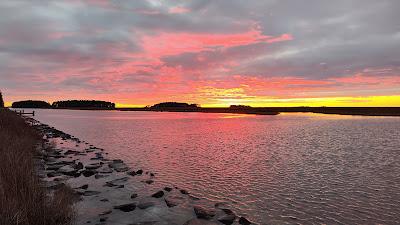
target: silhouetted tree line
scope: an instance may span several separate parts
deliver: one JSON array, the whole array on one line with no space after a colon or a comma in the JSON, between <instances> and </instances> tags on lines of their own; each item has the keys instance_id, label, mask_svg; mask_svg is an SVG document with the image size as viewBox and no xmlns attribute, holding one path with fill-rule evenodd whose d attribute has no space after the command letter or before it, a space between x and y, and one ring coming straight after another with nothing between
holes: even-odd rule
<instances>
[{"instance_id":1,"label":"silhouetted tree line","mask_svg":"<svg viewBox=\"0 0 400 225\"><path fill-rule=\"evenodd\" d=\"M252 109L252 107L247 105L230 105L229 109L230 107L230 109L239 110L248 109Z\"/></svg>"},{"instance_id":2,"label":"silhouetted tree line","mask_svg":"<svg viewBox=\"0 0 400 225\"><path fill-rule=\"evenodd\" d=\"M115 104L111 102L104 101L90 100L69 100L65 101L57 101L52 104L52 107L55 108L87 108L106 109L115 109Z\"/></svg>"},{"instance_id":3,"label":"silhouetted tree line","mask_svg":"<svg viewBox=\"0 0 400 225\"><path fill-rule=\"evenodd\" d=\"M4 108L4 103L2 95L2 92L0 92L0 108Z\"/></svg>"},{"instance_id":4,"label":"silhouetted tree line","mask_svg":"<svg viewBox=\"0 0 400 225\"><path fill-rule=\"evenodd\" d=\"M48 103L44 101L28 100L24 101L20 101L12 103L12 108L51 108L51 105Z\"/></svg>"},{"instance_id":5,"label":"silhouetted tree line","mask_svg":"<svg viewBox=\"0 0 400 225\"><path fill-rule=\"evenodd\" d=\"M196 104L181 103L177 102L162 102L164 103L159 103L154 105L148 108L153 109L171 108L197 108L200 106Z\"/></svg>"}]
</instances>

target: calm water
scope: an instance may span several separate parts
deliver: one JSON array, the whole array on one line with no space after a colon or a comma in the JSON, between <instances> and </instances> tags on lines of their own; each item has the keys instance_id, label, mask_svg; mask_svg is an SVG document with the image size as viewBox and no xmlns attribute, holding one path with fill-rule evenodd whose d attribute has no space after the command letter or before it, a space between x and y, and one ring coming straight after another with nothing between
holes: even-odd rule
<instances>
[{"instance_id":1,"label":"calm water","mask_svg":"<svg viewBox=\"0 0 400 225\"><path fill-rule=\"evenodd\" d=\"M225 202L239 214L246 215L249 219L262 224L297 224L399 224L400 217L400 118L386 117L363 117L305 114L290 114L275 116L239 116L224 114L135 112L47 110L38 110L37 119L78 137L110 152L110 157L123 159L134 168L142 168L156 173L156 181L154 185L161 187L172 184L188 190L194 195L215 202Z\"/></svg>"}]
</instances>

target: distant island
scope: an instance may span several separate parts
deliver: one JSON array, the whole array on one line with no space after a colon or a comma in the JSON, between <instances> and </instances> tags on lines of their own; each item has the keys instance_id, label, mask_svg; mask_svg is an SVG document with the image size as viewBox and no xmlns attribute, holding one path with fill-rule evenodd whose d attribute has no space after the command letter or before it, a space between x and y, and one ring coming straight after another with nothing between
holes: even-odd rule
<instances>
[{"instance_id":1,"label":"distant island","mask_svg":"<svg viewBox=\"0 0 400 225\"><path fill-rule=\"evenodd\" d=\"M110 110L115 109L115 103L105 101L91 100L74 100L58 101L54 102L51 104L47 102L43 101L33 100L27 100L23 101L19 101L12 103L12 108L42 108L65 109L80 109L103 110Z\"/></svg>"},{"instance_id":2,"label":"distant island","mask_svg":"<svg viewBox=\"0 0 400 225\"><path fill-rule=\"evenodd\" d=\"M196 104L192 104L176 102L162 102L164 103L159 103L149 107L144 107L148 110L153 111L188 111L197 110L201 107L200 106Z\"/></svg>"},{"instance_id":3,"label":"distant island","mask_svg":"<svg viewBox=\"0 0 400 225\"><path fill-rule=\"evenodd\" d=\"M66 101L57 101L52 104L52 108L59 109L109 109L107 110L115 109L115 103L105 101L91 100L68 100Z\"/></svg>"},{"instance_id":4,"label":"distant island","mask_svg":"<svg viewBox=\"0 0 400 225\"><path fill-rule=\"evenodd\" d=\"M51 106L48 102L37 100L24 100L26 101L22 101L14 102L12 104L12 108L51 108Z\"/></svg>"}]
</instances>

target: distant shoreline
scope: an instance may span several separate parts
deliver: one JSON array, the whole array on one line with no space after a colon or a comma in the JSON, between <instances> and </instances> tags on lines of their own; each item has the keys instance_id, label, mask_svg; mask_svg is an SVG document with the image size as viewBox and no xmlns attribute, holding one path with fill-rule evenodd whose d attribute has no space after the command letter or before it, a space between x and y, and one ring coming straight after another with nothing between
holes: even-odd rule
<instances>
[{"instance_id":1,"label":"distant shoreline","mask_svg":"<svg viewBox=\"0 0 400 225\"><path fill-rule=\"evenodd\" d=\"M247 109L216 108L205 107L193 108L175 108L151 109L142 107L132 108L114 108L116 109L98 108L91 107L89 108L83 108L75 107L73 108L44 108L47 109L56 109L79 110L94 110L98 111L102 110L107 111L139 111L162 112L190 112L213 113L223 113L240 114L263 115L277 115L281 113L311 113L330 114L343 115L366 116L400 116L400 107L254 107Z\"/></svg>"}]
</instances>

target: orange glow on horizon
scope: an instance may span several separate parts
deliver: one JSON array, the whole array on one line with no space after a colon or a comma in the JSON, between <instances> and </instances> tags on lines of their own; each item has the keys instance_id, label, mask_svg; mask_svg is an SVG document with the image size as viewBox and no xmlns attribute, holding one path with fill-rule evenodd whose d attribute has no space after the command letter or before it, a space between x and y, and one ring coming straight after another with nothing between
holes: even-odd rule
<instances>
[{"instance_id":1,"label":"orange glow on horizon","mask_svg":"<svg viewBox=\"0 0 400 225\"><path fill-rule=\"evenodd\" d=\"M400 95L395 95L393 96L375 96L353 97L334 97L312 98L289 98L285 99L279 98L255 97L254 96L239 98L230 97L217 99L209 99L209 103L205 100L200 99L188 101L182 100L167 100L172 101L193 103L197 103L204 107L228 107L231 105L248 105L254 107L298 107L300 106L317 107L325 106L330 107L400 107ZM127 102L120 102L116 101L116 108L137 108L144 107L148 105L152 105L164 101L154 102L150 102L147 104L135 104ZM5 107L11 107L12 102L5 101ZM231 91L227 91L228 96Z\"/></svg>"},{"instance_id":2,"label":"orange glow on horizon","mask_svg":"<svg viewBox=\"0 0 400 225\"><path fill-rule=\"evenodd\" d=\"M355 97L336 97L314 98L294 98L284 99L255 97L255 98L244 98L242 99L228 98L213 100L217 103L198 103L203 107L228 107L231 105L248 105L254 107L298 107L300 106L317 107L325 106L330 107L400 107L400 94L395 96L377 96ZM124 103L116 103L116 107L120 108L139 107L144 107L147 105L143 105ZM199 101L194 103L202 102L199 98ZM179 102L186 102L182 101L176 100ZM152 105L153 103L147 104ZM192 103L193 101L189 102Z\"/></svg>"}]
</instances>

